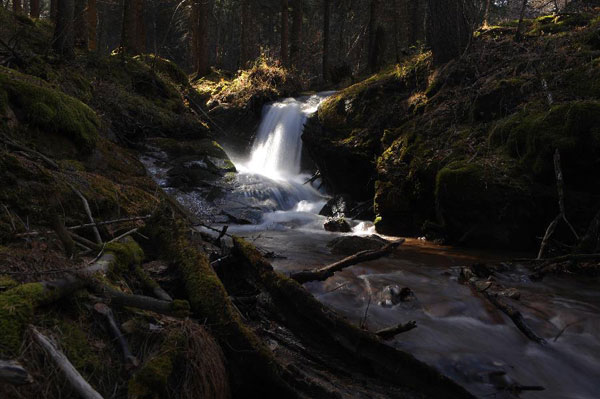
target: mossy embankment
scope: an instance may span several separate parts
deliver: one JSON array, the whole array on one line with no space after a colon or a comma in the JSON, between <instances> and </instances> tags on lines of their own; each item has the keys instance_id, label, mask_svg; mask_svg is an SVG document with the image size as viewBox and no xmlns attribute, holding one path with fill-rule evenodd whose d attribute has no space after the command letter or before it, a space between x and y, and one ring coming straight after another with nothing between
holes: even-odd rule
<instances>
[{"instance_id":1,"label":"mossy embankment","mask_svg":"<svg viewBox=\"0 0 600 399\"><path fill-rule=\"evenodd\" d=\"M514 42L515 29L511 23L477 31L468 52L461 58L439 68L432 68L428 53L410 57L398 66L383 71L338 93L321 105L317 116L310 121L303 138L314 160L334 191L348 193L361 200L373 199L378 231L390 234L424 235L454 243L484 247L530 248L558 211L553 160L554 150L560 150L566 186L566 201L569 215L582 233L597 209L600 192L599 91L600 25L596 16L589 14L568 14L525 21L526 35L522 43Z\"/></svg>"},{"instance_id":2,"label":"mossy embankment","mask_svg":"<svg viewBox=\"0 0 600 399\"><path fill-rule=\"evenodd\" d=\"M271 101L299 93L302 89L302 85L298 77L294 73L275 62L264 57L260 57L251 68L233 74L218 70L214 70L207 76L194 81L192 85L199 97L200 103L208 109L208 115L215 123L221 139L230 147L242 152L248 148L260 120L263 105Z\"/></svg>"}]
</instances>

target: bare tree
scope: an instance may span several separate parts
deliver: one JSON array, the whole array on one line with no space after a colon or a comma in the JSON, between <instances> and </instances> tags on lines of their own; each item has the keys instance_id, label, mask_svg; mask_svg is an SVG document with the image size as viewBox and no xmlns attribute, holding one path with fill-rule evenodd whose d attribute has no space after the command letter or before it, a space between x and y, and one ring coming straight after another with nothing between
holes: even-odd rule
<instances>
[{"instance_id":1,"label":"bare tree","mask_svg":"<svg viewBox=\"0 0 600 399\"><path fill-rule=\"evenodd\" d=\"M303 4L302 0L294 0L294 4L292 16L292 37L290 49L290 57L293 67L299 68L301 48L302 46L302 34L303 12L302 8Z\"/></svg>"},{"instance_id":2,"label":"bare tree","mask_svg":"<svg viewBox=\"0 0 600 399\"><path fill-rule=\"evenodd\" d=\"M193 51L193 58L195 59L197 76L200 77L207 75L210 71L208 44L209 0L194 0L192 4L192 31L193 39L192 41L194 46Z\"/></svg>"},{"instance_id":3,"label":"bare tree","mask_svg":"<svg viewBox=\"0 0 600 399\"><path fill-rule=\"evenodd\" d=\"M36 19L40 17L40 0L30 0L30 17L32 18L36 18Z\"/></svg>"},{"instance_id":4,"label":"bare tree","mask_svg":"<svg viewBox=\"0 0 600 399\"><path fill-rule=\"evenodd\" d=\"M433 54L434 64L440 65L460 56L467 46L470 40L472 33L472 27L469 18L470 8L467 4L468 0L429 0L429 39Z\"/></svg>"},{"instance_id":5,"label":"bare tree","mask_svg":"<svg viewBox=\"0 0 600 399\"><path fill-rule=\"evenodd\" d=\"M330 0L323 0L323 6L324 8L323 13L324 17L323 36L323 51L322 66L323 80L328 82L329 78L329 68L330 70L329 61L330 32L330 13L331 11Z\"/></svg>"},{"instance_id":6,"label":"bare tree","mask_svg":"<svg viewBox=\"0 0 600 399\"><path fill-rule=\"evenodd\" d=\"M57 5L56 22L54 34L54 41L53 46L56 52L60 55L67 58L73 56L74 38L74 0L60 0Z\"/></svg>"}]
</instances>

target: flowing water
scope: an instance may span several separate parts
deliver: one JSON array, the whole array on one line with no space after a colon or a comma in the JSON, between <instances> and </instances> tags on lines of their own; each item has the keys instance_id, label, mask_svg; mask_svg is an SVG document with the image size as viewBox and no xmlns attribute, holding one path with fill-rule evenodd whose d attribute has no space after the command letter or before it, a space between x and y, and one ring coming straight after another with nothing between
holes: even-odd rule
<instances>
[{"instance_id":1,"label":"flowing water","mask_svg":"<svg viewBox=\"0 0 600 399\"><path fill-rule=\"evenodd\" d=\"M518 288L523 293L517 305L531 327L549 342L544 347L527 340L509 319L466 286L458 283L459 266L484 261L498 261L515 256L507 253L496 254L464 251L430 244L420 240L410 239L394 256L350 267L324 282L307 283L305 287L320 300L355 323L366 323L369 329L375 330L411 320L416 320L419 328L397 336L390 344L436 367L480 397L517 397L507 388L514 384L543 386L545 391L521 393L523 398L600 398L600 293L597 280L583 280L547 277L543 282L530 282L526 271L515 266L497 276L504 286ZM230 226L229 231L246 237L263 249L285 257L273 261L274 267L283 273L324 265L340 258L330 253L327 242L343 234L325 232L322 227L325 218L317 214L328 198L313 186L304 183L310 175L301 174L302 130L307 117L329 93L284 100L267 106L250 155L245 159L233 159L239 172L230 192L219 204L229 211L252 213L254 220L252 224ZM377 304L377 295L390 283L411 288L417 297L415 301L385 308ZM370 222L352 221L355 234L371 234L375 230ZM192 209L204 199L189 196L180 200Z\"/></svg>"}]
</instances>

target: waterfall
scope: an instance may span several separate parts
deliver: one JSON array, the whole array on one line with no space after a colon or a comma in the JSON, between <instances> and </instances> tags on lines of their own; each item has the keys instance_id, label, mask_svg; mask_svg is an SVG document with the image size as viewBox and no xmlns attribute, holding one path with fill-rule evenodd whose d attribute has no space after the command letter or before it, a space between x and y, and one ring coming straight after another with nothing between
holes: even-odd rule
<instances>
[{"instance_id":1,"label":"waterfall","mask_svg":"<svg viewBox=\"0 0 600 399\"><path fill-rule=\"evenodd\" d=\"M302 148L302 131L308 116L316 111L319 105L330 93L321 93L308 97L303 97L298 99L290 98L266 106L263 111L263 116L254 142L249 160L242 167L243 172L258 174L277 180L289 180L299 175L300 171Z\"/></svg>"}]
</instances>

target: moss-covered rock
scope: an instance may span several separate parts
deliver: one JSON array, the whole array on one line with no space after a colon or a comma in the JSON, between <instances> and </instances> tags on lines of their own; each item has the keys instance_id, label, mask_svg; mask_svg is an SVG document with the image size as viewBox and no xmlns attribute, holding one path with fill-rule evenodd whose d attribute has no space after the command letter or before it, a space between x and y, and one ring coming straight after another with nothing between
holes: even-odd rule
<instances>
[{"instance_id":1,"label":"moss-covered rock","mask_svg":"<svg viewBox=\"0 0 600 399\"><path fill-rule=\"evenodd\" d=\"M5 93L2 97L7 98L7 103L3 107L10 106L13 110L23 121L40 130L42 134L49 132L63 135L74 142L83 152L89 153L94 147L98 138L99 120L94 111L84 104L74 98L70 97L59 91L48 87L31 76L27 76L6 68L0 68L0 93Z\"/></svg>"}]
</instances>

